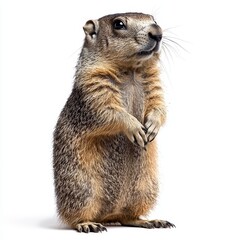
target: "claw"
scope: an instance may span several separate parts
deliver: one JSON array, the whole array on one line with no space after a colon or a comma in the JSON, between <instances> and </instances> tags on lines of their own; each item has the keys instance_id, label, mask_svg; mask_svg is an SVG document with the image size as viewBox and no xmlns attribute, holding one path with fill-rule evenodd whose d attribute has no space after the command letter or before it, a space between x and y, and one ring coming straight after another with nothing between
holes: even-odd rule
<instances>
[{"instance_id":1,"label":"claw","mask_svg":"<svg viewBox=\"0 0 240 240\"><path fill-rule=\"evenodd\" d=\"M142 127L142 129L145 133L146 135L148 130L146 127Z\"/></svg>"},{"instance_id":2,"label":"claw","mask_svg":"<svg viewBox=\"0 0 240 240\"><path fill-rule=\"evenodd\" d=\"M135 135L134 137L134 141L133 142L136 146L141 147L146 151L147 150L146 147L147 142L144 141L144 147L140 145L137 141Z\"/></svg>"},{"instance_id":3,"label":"claw","mask_svg":"<svg viewBox=\"0 0 240 240\"><path fill-rule=\"evenodd\" d=\"M150 221L153 225L155 228L174 228L175 226L175 225L167 221L159 220L153 220L151 221Z\"/></svg>"},{"instance_id":4,"label":"claw","mask_svg":"<svg viewBox=\"0 0 240 240\"><path fill-rule=\"evenodd\" d=\"M155 139L156 135L150 138L150 137L152 134L148 137L148 142L151 142Z\"/></svg>"},{"instance_id":5,"label":"claw","mask_svg":"<svg viewBox=\"0 0 240 240\"><path fill-rule=\"evenodd\" d=\"M134 142L133 142L136 146L140 146L137 141L135 135L134 138Z\"/></svg>"},{"instance_id":6,"label":"claw","mask_svg":"<svg viewBox=\"0 0 240 240\"><path fill-rule=\"evenodd\" d=\"M107 229L108 228L104 227L103 226L102 231L106 231L107 233Z\"/></svg>"},{"instance_id":7,"label":"claw","mask_svg":"<svg viewBox=\"0 0 240 240\"><path fill-rule=\"evenodd\" d=\"M166 224L169 228L175 228L177 227L173 224L167 221Z\"/></svg>"},{"instance_id":8,"label":"claw","mask_svg":"<svg viewBox=\"0 0 240 240\"><path fill-rule=\"evenodd\" d=\"M102 224L90 222L85 222L87 223L83 223L77 224L76 228L80 233L82 232L87 233L92 232L99 233L97 232L107 231L106 226L105 228Z\"/></svg>"}]
</instances>

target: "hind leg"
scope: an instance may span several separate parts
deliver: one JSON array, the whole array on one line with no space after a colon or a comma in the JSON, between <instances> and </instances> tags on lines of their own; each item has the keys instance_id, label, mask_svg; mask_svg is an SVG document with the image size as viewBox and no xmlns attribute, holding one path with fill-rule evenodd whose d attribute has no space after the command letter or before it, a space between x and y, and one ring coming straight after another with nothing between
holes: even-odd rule
<instances>
[{"instance_id":1,"label":"hind leg","mask_svg":"<svg viewBox=\"0 0 240 240\"><path fill-rule=\"evenodd\" d=\"M155 203L157 195L157 191L156 184L154 184L148 183L150 184L146 184L146 185L151 187L142 187L141 190L137 191L135 190L134 194L130 197L129 202L134 203L129 205L123 209L122 208L123 217L120 222L123 226L141 227L144 228L171 228L175 227L175 225L167 221L163 220L143 220L139 217L142 216L146 216L150 210L151 210ZM141 184L144 186L145 182Z\"/></svg>"},{"instance_id":2,"label":"hind leg","mask_svg":"<svg viewBox=\"0 0 240 240\"><path fill-rule=\"evenodd\" d=\"M71 213L64 211L59 211L59 214L63 222L70 226L71 228L75 229L79 232L87 233L92 232L100 232L107 231L106 227L104 227L101 223L101 219L96 217L96 216L99 211L99 207L96 200L92 199L91 199L85 207L79 209L71 212Z\"/></svg>"},{"instance_id":3,"label":"hind leg","mask_svg":"<svg viewBox=\"0 0 240 240\"><path fill-rule=\"evenodd\" d=\"M69 226L73 229L75 229L79 232L89 233L90 232L100 232L107 231L106 227L102 225L100 221L96 220L97 219L93 217L91 213L87 215L88 214L84 214L84 211L79 211L78 213L74 214L63 214L61 215L61 219Z\"/></svg>"},{"instance_id":4,"label":"hind leg","mask_svg":"<svg viewBox=\"0 0 240 240\"><path fill-rule=\"evenodd\" d=\"M157 220L144 220L140 218L140 216L144 216L147 215L147 214L151 208L152 203L147 204L148 207L146 207L146 204L142 203L142 205L140 200L138 203L133 206L129 207L124 209L122 217L119 219L122 226L140 227L145 228L172 228L176 226L168 221L156 219Z\"/></svg>"},{"instance_id":5,"label":"hind leg","mask_svg":"<svg viewBox=\"0 0 240 240\"><path fill-rule=\"evenodd\" d=\"M137 219L135 220L127 220L121 221L121 225L126 226L138 227L147 228L171 228L175 227L175 225L167 221L161 220L150 220L152 221L146 220Z\"/></svg>"}]
</instances>

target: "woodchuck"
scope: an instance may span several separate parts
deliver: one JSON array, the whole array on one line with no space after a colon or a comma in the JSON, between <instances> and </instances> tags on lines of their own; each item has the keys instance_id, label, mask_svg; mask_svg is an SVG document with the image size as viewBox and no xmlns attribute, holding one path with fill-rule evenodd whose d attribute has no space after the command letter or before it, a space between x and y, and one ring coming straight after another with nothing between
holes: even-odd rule
<instances>
[{"instance_id":1,"label":"woodchuck","mask_svg":"<svg viewBox=\"0 0 240 240\"><path fill-rule=\"evenodd\" d=\"M87 21L83 28L86 36L84 43L76 68L75 80L72 91L60 115L54 132L53 155L53 161L56 199L58 213L63 222L80 232L98 232L105 231L108 223L118 223L124 226L131 226L149 228L162 228L175 227L171 222L160 220L144 221L141 217L145 215L153 208L158 194L156 146L154 139L166 119L166 110L161 83L159 76L159 48L162 37L162 31L151 15L139 13L124 13L105 16L99 19Z\"/></svg>"}]
</instances>

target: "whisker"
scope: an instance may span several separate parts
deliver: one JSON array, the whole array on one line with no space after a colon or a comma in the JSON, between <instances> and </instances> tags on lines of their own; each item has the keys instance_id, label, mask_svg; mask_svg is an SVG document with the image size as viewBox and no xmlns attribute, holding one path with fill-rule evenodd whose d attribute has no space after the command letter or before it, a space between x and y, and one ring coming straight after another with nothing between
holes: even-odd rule
<instances>
[{"instance_id":1,"label":"whisker","mask_svg":"<svg viewBox=\"0 0 240 240\"><path fill-rule=\"evenodd\" d=\"M163 48L161 49L165 49L162 51L164 51L166 58L168 61L169 62L170 62L168 58L168 55L170 57L173 62L173 58L171 50L170 50L168 45L167 44L163 42L163 46L162 44Z\"/></svg>"},{"instance_id":2,"label":"whisker","mask_svg":"<svg viewBox=\"0 0 240 240\"><path fill-rule=\"evenodd\" d=\"M168 72L168 70L163 61L161 59L160 61L160 67L161 67L163 71L161 71L165 73L164 74L168 77L166 78L170 79Z\"/></svg>"},{"instance_id":3,"label":"whisker","mask_svg":"<svg viewBox=\"0 0 240 240\"><path fill-rule=\"evenodd\" d=\"M73 51L70 55L70 57L74 56L77 52L79 55L82 47L77 48L74 52Z\"/></svg>"},{"instance_id":4,"label":"whisker","mask_svg":"<svg viewBox=\"0 0 240 240\"><path fill-rule=\"evenodd\" d=\"M160 55L163 50L163 53L169 63L168 56L168 54L167 53L164 45L162 45L162 47L160 51ZM161 57L160 60L162 62L161 60L163 59Z\"/></svg>"},{"instance_id":5,"label":"whisker","mask_svg":"<svg viewBox=\"0 0 240 240\"><path fill-rule=\"evenodd\" d=\"M162 46L161 50L163 53L163 57L165 57L166 61L164 61L164 59L160 57L160 66L163 73L169 81L170 85L172 85L171 83L171 79L169 75L169 70L170 70L169 66L171 66L170 62L172 62L172 58L170 61L169 57L171 57L171 53L167 47L162 44ZM161 55L161 52L160 53Z\"/></svg>"},{"instance_id":6,"label":"whisker","mask_svg":"<svg viewBox=\"0 0 240 240\"><path fill-rule=\"evenodd\" d=\"M173 26L175 27L170 27L163 30L163 32L169 32L175 35L175 34L170 31L171 29L175 29L179 27L180 26Z\"/></svg>"},{"instance_id":7,"label":"whisker","mask_svg":"<svg viewBox=\"0 0 240 240\"><path fill-rule=\"evenodd\" d=\"M164 39L165 40L166 40L174 44L176 45L174 46L177 46L186 52L188 52L188 53L190 52L186 50L182 45L175 41L176 40L170 39L170 38L165 36Z\"/></svg>"},{"instance_id":8,"label":"whisker","mask_svg":"<svg viewBox=\"0 0 240 240\"><path fill-rule=\"evenodd\" d=\"M162 43L166 46L164 47L168 47L170 50L168 51L172 50L177 56L180 56L178 51L176 50L179 50L170 44L166 42Z\"/></svg>"},{"instance_id":9,"label":"whisker","mask_svg":"<svg viewBox=\"0 0 240 240\"><path fill-rule=\"evenodd\" d=\"M163 37L168 38L175 39L182 42L187 43L189 43L189 41L187 41L178 37L170 36L164 34Z\"/></svg>"}]
</instances>

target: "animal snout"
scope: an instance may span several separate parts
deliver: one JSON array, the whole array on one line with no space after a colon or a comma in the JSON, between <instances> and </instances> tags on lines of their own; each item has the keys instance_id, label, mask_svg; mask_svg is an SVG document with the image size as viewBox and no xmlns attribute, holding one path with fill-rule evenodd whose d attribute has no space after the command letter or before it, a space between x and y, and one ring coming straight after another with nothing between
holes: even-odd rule
<instances>
[{"instance_id":1,"label":"animal snout","mask_svg":"<svg viewBox=\"0 0 240 240\"><path fill-rule=\"evenodd\" d=\"M160 42L162 38L162 31L160 27L156 24L152 24L149 29L149 30L148 34L150 38L156 40L154 41Z\"/></svg>"}]
</instances>

